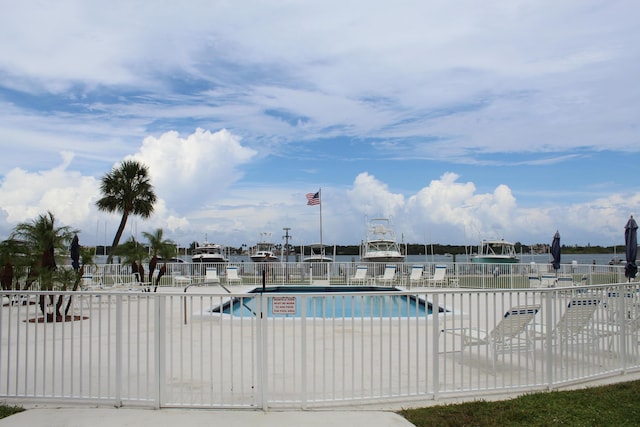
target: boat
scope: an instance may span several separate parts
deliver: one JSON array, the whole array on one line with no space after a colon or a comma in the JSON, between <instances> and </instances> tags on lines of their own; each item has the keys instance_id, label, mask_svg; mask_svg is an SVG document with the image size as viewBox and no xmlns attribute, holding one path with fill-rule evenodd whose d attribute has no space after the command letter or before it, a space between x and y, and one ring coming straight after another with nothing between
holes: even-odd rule
<instances>
[{"instance_id":1,"label":"boat","mask_svg":"<svg viewBox=\"0 0 640 427\"><path fill-rule=\"evenodd\" d=\"M518 263L520 262L515 249L515 244L508 242L503 239L498 240L482 240L479 245L477 254L471 256L471 261L474 263Z\"/></svg>"},{"instance_id":2,"label":"boat","mask_svg":"<svg viewBox=\"0 0 640 427\"><path fill-rule=\"evenodd\" d=\"M225 263L229 261L225 255L225 248L223 245L212 243L210 243L205 240L202 244L198 244L195 248L193 252L192 258L192 262L197 263Z\"/></svg>"},{"instance_id":3,"label":"boat","mask_svg":"<svg viewBox=\"0 0 640 427\"><path fill-rule=\"evenodd\" d=\"M403 262L406 256L400 251L400 246L396 240L394 231L391 225L390 219L386 218L376 218L371 220L368 225L366 241L361 244L360 260L364 262Z\"/></svg>"},{"instance_id":4,"label":"boat","mask_svg":"<svg viewBox=\"0 0 640 427\"><path fill-rule=\"evenodd\" d=\"M319 244L311 244L306 247L309 248L310 254L302 259L305 262L311 262L315 263L320 262L324 263L325 262L333 262L334 260L333 258L327 255L326 251L327 245ZM304 254L304 248L300 251ZM334 252L335 254L335 247Z\"/></svg>"},{"instance_id":5,"label":"boat","mask_svg":"<svg viewBox=\"0 0 640 427\"><path fill-rule=\"evenodd\" d=\"M260 241L250 250L249 258L254 262L278 262L279 258L275 254L275 245L271 242L269 240L271 233L262 232Z\"/></svg>"}]
</instances>

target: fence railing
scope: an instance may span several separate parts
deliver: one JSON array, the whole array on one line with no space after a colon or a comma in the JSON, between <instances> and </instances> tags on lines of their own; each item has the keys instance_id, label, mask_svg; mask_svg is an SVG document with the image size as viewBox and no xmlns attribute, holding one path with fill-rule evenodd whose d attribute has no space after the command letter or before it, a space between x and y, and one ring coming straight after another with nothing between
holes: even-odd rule
<instances>
[{"instance_id":1,"label":"fence railing","mask_svg":"<svg viewBox=\"0 0 640 427\"><path fill-rule=\"evenodd\" d=\"M624 266L610 266L586 264L563 264L557 272L548 264L524 263L511 264L443 263L421 262L423 263L395 263L396 271L393 283L402 286L413 286L410 280L411 271L414 266L422 266L425 283L429 284L439 266L446 267L445 281L431 282L435 286L492 289L522 289L531 287L531 278L538 278L543 285L546 277L552 276L562 284L601 284L624 282ZM277 263L168 263L166 274L159 280L159 285L174 287L207 282L207 269L215 269L217 278L224 284L239 284L256 285L262 283L263 271L268 284L312 284L317 283L346 284L355 276L358 266L367 266L367 278L372 282L383 274L387 263L338 262L330 263L283 262ZM85 284L106 287L125 285L134 285L139 282L150 282L147 265L145 278L132 275L130 266L117 264L85 266ZM227 269L232 266L241 280L227 283Z\"/></svg>"},{"instance_id":2,"label":"fence railing","mask_svg":"<svg viewBox=\"0 0 640 427\"><path fill-rule=\"evenodd\" d=\"M423 399L556 388L563 385L634 371L640 369L640 291L636 282L615 284L531 289L503 289L417 288L392 292L360 287L333 287L332 291L314 292L314 287L278 289L283 293L221 291L219 287L163 288L157 293L105 289L80 292L5 292L0 309L0 397L5 399L89 402L160 407L255 408L302 408Z\"/></svg>"}]
</instances>

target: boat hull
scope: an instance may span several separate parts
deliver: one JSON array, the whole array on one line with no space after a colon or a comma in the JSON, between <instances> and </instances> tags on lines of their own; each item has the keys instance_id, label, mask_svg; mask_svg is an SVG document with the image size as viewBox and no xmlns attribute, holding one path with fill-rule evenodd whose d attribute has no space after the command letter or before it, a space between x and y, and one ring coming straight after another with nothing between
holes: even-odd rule
<instances>
[{"instance_id":1,"label":"boat hull","mask_svg":"<svg viewBox=\"0 0 640 427\"><path fill-rule=\"evenodd\" d=\"M517 258L509 257L502 257L482 256L472 257L471 262L474 263L499 264L511 264L518 263L521 261Z\"/></svg>"},{"instance_id":2,"label":"boat hull","mask_svg":"<svg viewBox=\"0 0 640 427\"><path fill-rule=\"evenodd\" d=\"M199 256L197 255L192 257L192 262L197 263L225 263L229 261L226 258L217 256Z\"/></svg>"},{"instance_id":3,"label":"boat hull","mask_svg":"<svg viewBox=\"0 0 640 427\"><path fill-rule=\"evenodd\" d=\"M279 262L279 259L276 257L272 257L254 256L250 257L250 258L252 262L261 263L259 262L266 263L275 262Z\"/></svg>"},{"instance_id":4,"label":"boat hull","mask_svg":"<svg viewBox=\"0 0 640 427\"><path fill-rule=\"evenodd\" d=\"M303 259L303 262L320 263L330 263L334 261L332 258L328 257L308 257Z\"/></svg>"},{"instance_id":5,"label":"boat hull","mask_svg":"<svg viewBox=\"0 0 640 427\"><path fill-rule=\"evenodd\" d=\"M400 255L388 255L386 256L364 256L359 259L363 262L382 262L387 263L400 262L404 262L405 258L404 256Z\"/></svg>"}]
</instances>

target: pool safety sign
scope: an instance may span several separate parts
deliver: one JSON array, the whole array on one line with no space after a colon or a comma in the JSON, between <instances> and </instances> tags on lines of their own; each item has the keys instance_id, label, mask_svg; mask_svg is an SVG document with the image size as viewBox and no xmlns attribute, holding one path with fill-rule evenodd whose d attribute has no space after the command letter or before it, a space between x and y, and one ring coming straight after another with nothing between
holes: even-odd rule
<instances>
[{"instance_id":1,"label":"pool safety sign","mask_svg":"<svg viewBox=\"0 0 640 427\"><path fill-rule=\"evenodd\" d=\"M283 314L285 315L290 314L296 314L296 297L273 297L272 306L272 314Z\"/></svg>"}]
</instances>

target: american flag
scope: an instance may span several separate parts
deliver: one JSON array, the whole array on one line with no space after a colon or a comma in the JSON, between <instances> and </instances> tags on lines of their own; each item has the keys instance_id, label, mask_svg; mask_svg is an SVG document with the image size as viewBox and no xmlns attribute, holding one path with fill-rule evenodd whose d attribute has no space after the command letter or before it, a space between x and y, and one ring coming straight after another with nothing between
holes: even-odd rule
<instances>
[{"instance_id":1,"label":"american flag","mask_svg":"<svg viewBox=\"0 0 640 427\"><path fill-rule=\"evenodd\" d=\"M307 205L311 205L311 206L320 204L321 203L320 198L320 193L319 191L315 193L307 193L306 195L307 201Z\"/></svg>"}]
</instances>

